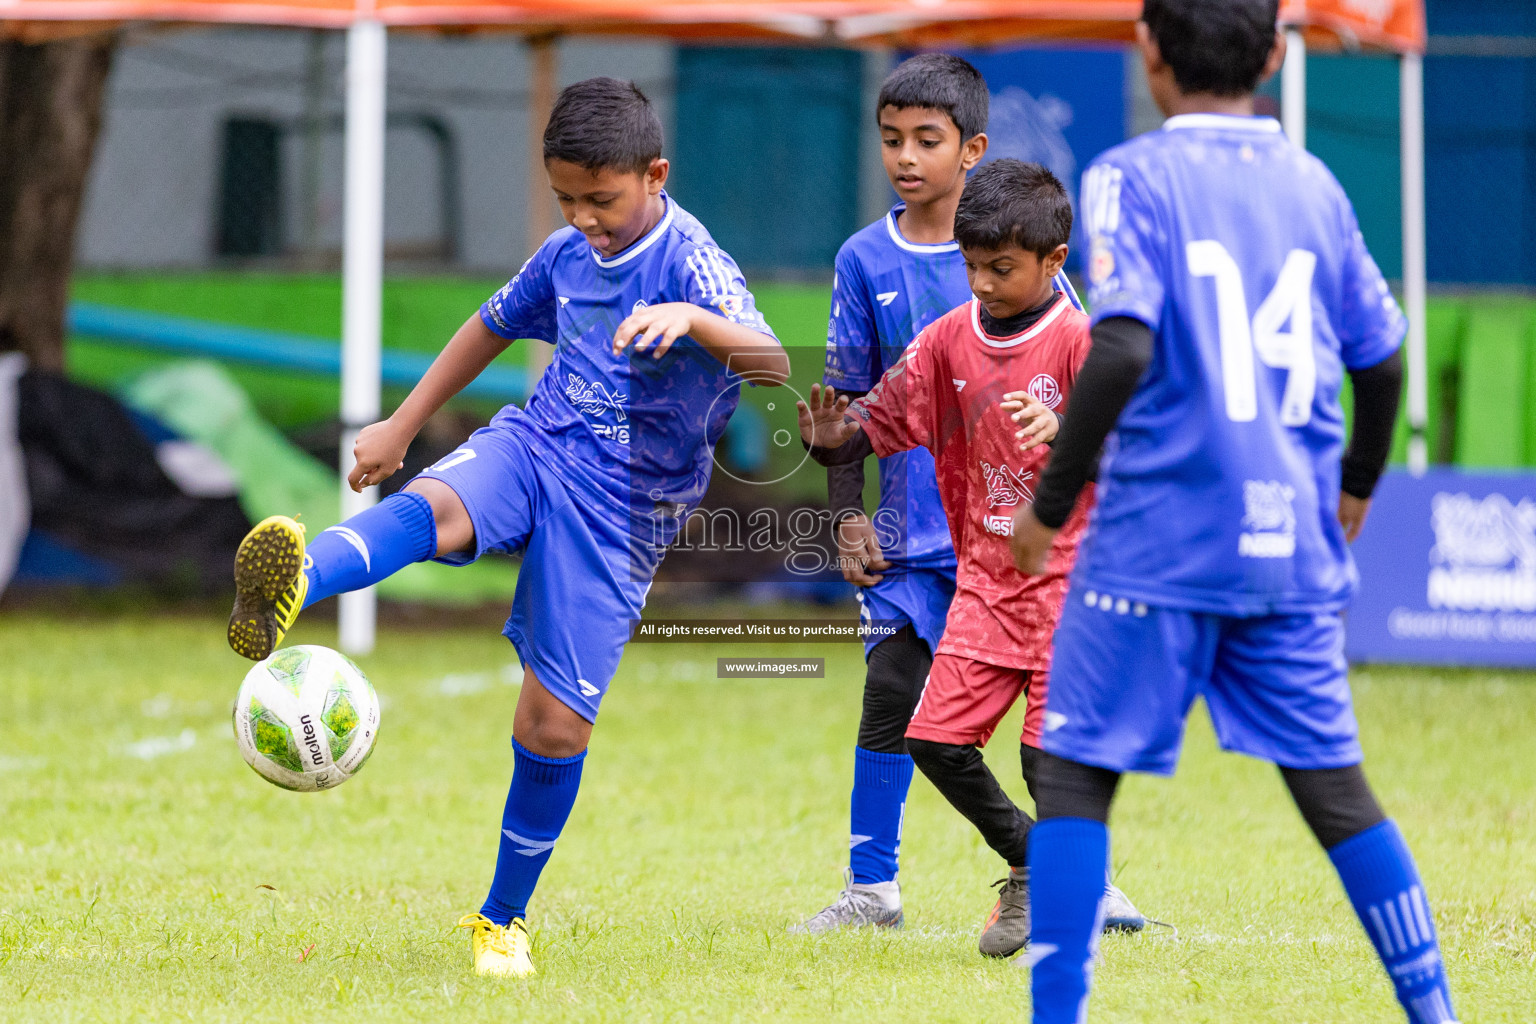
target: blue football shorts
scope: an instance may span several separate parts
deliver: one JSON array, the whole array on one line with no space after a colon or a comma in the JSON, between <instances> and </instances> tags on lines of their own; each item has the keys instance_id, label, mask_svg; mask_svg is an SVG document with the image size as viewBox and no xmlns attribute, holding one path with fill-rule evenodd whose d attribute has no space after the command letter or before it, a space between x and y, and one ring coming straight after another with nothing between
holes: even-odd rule
<instances>
[{"instance_id":1,"label":"blue football shorts","mask_svg":"<svg viewBox=\"0 0 1536 1024\"><path fill-rule=\"evenodd\" d=\"M887 571L880 583L855 589L860 605L860 623L865 632L866 659L877 644L909 623L932 652L936 651L945 626L948 609L957 587L954 567L938 568L907 568L895 572Z\"/></svg>"},{"instance_id":2,"label":"blue football shorts","mask_svg":"<svg viewBox=\"0 0 1536 1024\"><path fill-rule=\"evenodd\" d=\"M648 551L637 560L631 547L640 542L621 513L597 496L583 494L557 476L517 429L495 422L475 432L463 445L420 475L452 487L468 511L475 533L474 551L446 555L434 560L457 566L470 563L488 551L523 555L511 612L502 632L545 688L586 720L593 722L644 604L650 584L649 574L635 571L638 565L656 566L660 552Z\"/></svg>"},{"instance_id":3,"label":"blue football shorts","mask_svg":"<svg viewBox=\"0 0 1536 1024\"><path fill-rule=\"evenodd\" d=\"M1343 622L1338 612L1241 618L1150 606L1073 583L1055 637L1041 747L1058 757L1114 770L1172 775L1178 758L1186 718L1196 696L1204 697L1221 747L1291 768L1318 769L1356 765L1362 758L1343 651Z\"/></svg>"}]
</instances>

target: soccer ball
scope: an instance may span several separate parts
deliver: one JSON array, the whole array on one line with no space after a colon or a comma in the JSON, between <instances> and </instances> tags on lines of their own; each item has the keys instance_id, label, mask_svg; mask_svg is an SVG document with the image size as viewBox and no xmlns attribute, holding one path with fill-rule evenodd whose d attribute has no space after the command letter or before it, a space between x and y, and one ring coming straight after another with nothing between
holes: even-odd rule
<instances>
[{"instance_id":1,"label":"soccer ball","mask_svg":"<svg viewBox=\"0 0 1536 1024\"><path fill-rule=\"evenodd\" d=\"M311 791L334 788L358 772L371 754L380 722L380 705L373 687L357 665L343 654L322 646L300 645L279 650L251 668L237 692L232 722L242 756L257 773L276 786L295 791Z\"/></svg>"}]
</instances>

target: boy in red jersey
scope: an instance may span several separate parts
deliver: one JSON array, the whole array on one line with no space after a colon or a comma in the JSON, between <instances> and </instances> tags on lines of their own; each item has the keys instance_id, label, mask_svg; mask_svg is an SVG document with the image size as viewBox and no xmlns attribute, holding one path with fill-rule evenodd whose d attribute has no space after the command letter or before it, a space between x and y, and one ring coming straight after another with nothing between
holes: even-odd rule
<instances>
[{"instance_id":1,"label":"boy in red jersey","mask_svg":"<svg viewBox=\"0 0 1536 1024\"><path fill-rule=\"evenodd\" d=\"M1047 573L1027 577L1014 567L1009 548L1014 510L1030 502L1079 368L1090 349L1088 318L1051 286L1067 255L1072 219L1070 200L1060 181L1040 165L1002 159L978 171L964 189L954 224L974 298L924 329L868 395L854 402L813 385L809 402L798 403L801 434L816 461L829 465L921 447L931 450L958 563L957 588L925 688L905 737L917 766L1011 868L980 939L982 953L1007 957L1025 946L1028 936L1026 840L1034 821L1013 803L987 768L979 751L1021 695L1028 709L1021 743L1022 773L1032 792L1052 638L1092 495L1084 496L1055 540ZM1106 892L1106 925L1140 929L1146 920L1115 890Z\"/></svg>"}]
</instances>

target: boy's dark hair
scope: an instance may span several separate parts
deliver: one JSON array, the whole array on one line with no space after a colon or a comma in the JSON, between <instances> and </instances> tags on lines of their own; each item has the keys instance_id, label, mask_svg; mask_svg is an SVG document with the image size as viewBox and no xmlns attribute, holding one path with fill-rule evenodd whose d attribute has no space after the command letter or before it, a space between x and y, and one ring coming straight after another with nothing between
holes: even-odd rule
<instances>
[{"instance_id":1,"label":"boy's dark hair","mask_svg":"<svg viewBox=\"0 0 1536 1024\"><path fill-rule=\"evenodd\" d=\"M631 82L605 77L597 77L578 82L562 90L555 103L543 136L543 160L559 159L593 171L608 168L644 174L653 160L661 156L663 141L662 126L647 97Z\"/></svg>"},{"instance_id":2,"label":"boy's dark hair","mask_svg":"<svg viewBox=\"0 0 1536 1024\"><path fill-rule=\"evenodd\" d=\"M1226 98L1254 93L1275 43L1279 0L1145 0L1142 18L1171 69L1179 89L1185 93L1207 93Z\"/></svg>"},{"instance_id":3,"label":"boy's dark hair","mask_svg":"<svg viewBox=\"0 0 1536 1024\"><path fill-rule=\"evenodd\" d=\"M877 124L881 112L889 105L898 109L929 108L943 111L958 128L963 142L986 130L989 113L989 94L985 80L977 69L960 57L943 53L924 53L905 60L885 78L880 90L876 107Z\"/></svg>"},{"instance_id":4,"label":"boy's dark hair","mask_svg":"<svg viewBox=\"0 0 1536 1024\"><path fill-rule=\"evenodd\" d=\"M1059 246L1069 242L1073 223L1073 211L1067 191L1054 174L1040 164L1023 162L1015 159L999 159L982 167L966 183L955 215L954 234L960 246L968 249L999 250L1015 245L1044 259Z\"/></svg>"}]
</instances>

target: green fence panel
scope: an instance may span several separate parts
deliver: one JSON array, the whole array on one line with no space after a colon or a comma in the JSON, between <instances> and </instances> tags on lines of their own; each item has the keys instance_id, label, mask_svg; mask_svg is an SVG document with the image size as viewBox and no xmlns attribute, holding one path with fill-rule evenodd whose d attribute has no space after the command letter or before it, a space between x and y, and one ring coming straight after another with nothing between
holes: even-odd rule
<instances>
[{"instance_id":1,"label":"green fence panel","mask_svg":"<svg viewBox=\"0 0 1536 1024\"><path fill-rule=\"evenodd\" d=\"M1458 466L1489 468L1515 468L1524 465L1529 404L1527 391L1532 310L1529 304L1480 300L1469 312L1464 342L1457 402L1455 461Z\"/></svg>"}]
</instances>

